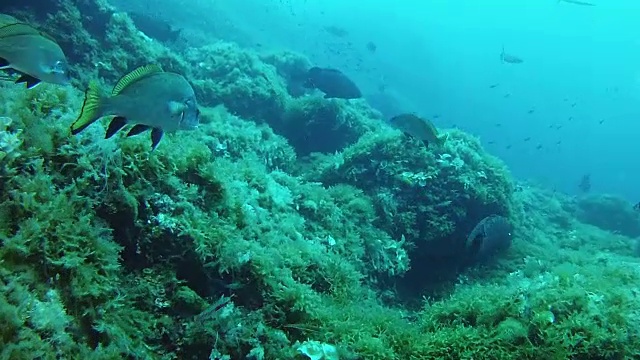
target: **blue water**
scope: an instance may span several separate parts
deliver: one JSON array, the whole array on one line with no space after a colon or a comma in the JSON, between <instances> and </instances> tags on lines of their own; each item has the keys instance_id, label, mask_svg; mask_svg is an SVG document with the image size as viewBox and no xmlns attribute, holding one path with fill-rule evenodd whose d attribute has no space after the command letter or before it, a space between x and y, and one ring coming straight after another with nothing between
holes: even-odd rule
<instances>
[{"instance_id":1,"label":"blue water","mask_svg":"<svg viewBox=\"0 0 640 360\"><path fill-rule=\"evenodd\" d=\"M633 202L640 200L638 160L640 121L640 2L618 0L593 1L596 6L581 6L554 0L518 1L464 0L416 1L277 0L210 1L198 0L184 7L154 7L155 12L184 26L214 27L224 36L249 45L260 43L263 49L288 49L307 55L314 64L339 68L354 78L366 94L374 94L383 82L402 109L431 117L439 127L457 126L480 137L489 152L503 159L517 178L531 180L570 194L576 193L580 177L587 172L592 175L593 191L621 194ZM499 59L503 44L507 52L525 60L522 64L504 64ZM336 38L322 29L334 25L349 31L347 38ZM364 46L370 40L379 47L373 55ZM181 12L200 15L196 17L180 16ZM146 6L143 0L137 6Z\"/></svg>"}]
</instances>

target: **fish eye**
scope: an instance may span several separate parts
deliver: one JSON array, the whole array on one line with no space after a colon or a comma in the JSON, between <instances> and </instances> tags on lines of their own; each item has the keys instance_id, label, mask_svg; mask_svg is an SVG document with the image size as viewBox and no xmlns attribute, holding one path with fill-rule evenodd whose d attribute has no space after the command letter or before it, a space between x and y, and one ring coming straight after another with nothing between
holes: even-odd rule
<instances>
[{"instance_id":1,"label":"fish eye","mask_svg":"<svg viewBox=\"0 0 640 360\"><path fill-rule=\"evenodd\" d=\"M59 60L57 61L56 61L52 68L52 72L57 73L66 74L68 71L66 64L63 61Z\"/></svg>"}]
</instances>

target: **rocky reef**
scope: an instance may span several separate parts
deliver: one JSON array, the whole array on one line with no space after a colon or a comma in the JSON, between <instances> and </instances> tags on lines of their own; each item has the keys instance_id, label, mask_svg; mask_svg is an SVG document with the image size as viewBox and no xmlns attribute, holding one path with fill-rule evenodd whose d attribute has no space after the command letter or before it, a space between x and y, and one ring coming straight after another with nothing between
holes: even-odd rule
<instances>
[{"instance_id":1,"label":"rocky reef","mask_svg":"<svg viewBox=\"0 0 640 360\"><path fill-rule=\"evenodd\" d=\"M31 90L11 83L0 83L0 323L0 357L10 359L86 358L91 359L399 359L424 358L551 359L633 359L640 345L636 324L640 302L635 291L640 280L632 232L618 234L577 214L576 200L515 183L504 164L486 152L475 137L459 130L445 130L449 138L441 148L427 147L390 128L364 100L327 100L314 93L301 96L287 87L310 63L296 53L260 53L221 41L180 52L139 32L129 18L100 0L63 1L44 9L41 2L29 1L5 10L44 29L58 39L73 63L74 86L41 85ZM131 68L150 62L185 75L193 85L202 106L201 125L196 131L171 134L151 153L146 139L117 137L104 140L104 122L72 137L68 129L81 108L85 83L96 78L107 88ZM507 219L514 227L512 246L481 265L468 256L468 236L482 219L494 215ZM622 213L628 204L607 202Z\"/></svg>"}]
</instances>

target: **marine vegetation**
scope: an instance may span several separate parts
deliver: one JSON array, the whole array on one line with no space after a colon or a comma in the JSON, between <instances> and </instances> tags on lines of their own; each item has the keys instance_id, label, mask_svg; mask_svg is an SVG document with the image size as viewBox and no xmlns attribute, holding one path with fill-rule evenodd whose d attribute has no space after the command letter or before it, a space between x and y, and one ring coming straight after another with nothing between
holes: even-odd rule
<instances>
[{"instance_id":1,"label":"marine vegetation","mask_svg":"<svg viewBox=\"0 0 640 360\"><path fill-rule=\"evenodd\" d=\"M301 54L262 54L219 40L183 53L140 34L127 14L116 12L103 0L86 0L42 8L42 2L28 1L10 13L55 38L67 55L73 77L71 86L43 82L33 89L8 81L0 82L0 359L624 359L640 357L638 285L640 281L634 226L624 233L614 233L608 221L595 222L593 214L617 213L630 224L639 222L637 213L625 211L627 204L604 197L573 199L516 181L502 162L485 151L476 137L456 129L436 129L446 140L439 146L427 146L386 123L363 99L326 99L318 92L299 94L288 89L289 81L312 67ZM82 110L85 89L91 81L104 88L146 63L183 76L192 85L200 110L198 128L168 133L153 152L147 139L114 132L108 140L104 136L113 119L107 116L73 136L70 128ZM79 15L93 13L91 21Z\"/></svg>"}]
</instances>

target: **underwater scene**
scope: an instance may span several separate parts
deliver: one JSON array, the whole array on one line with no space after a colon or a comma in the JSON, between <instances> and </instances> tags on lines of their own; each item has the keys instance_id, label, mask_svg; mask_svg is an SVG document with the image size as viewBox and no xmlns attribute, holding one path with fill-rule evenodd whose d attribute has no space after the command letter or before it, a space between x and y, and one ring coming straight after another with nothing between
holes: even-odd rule
<instances>
[{"instance_id":1,"label":"underwater scene","mask_svg":"<svg viewBox=\"0 0 640 360\"><path fill-rule=\"evenodd\" d=\"M357 2L345 0L19 0L0 3L0 359L205 359L392 360L431 359L640 359L640 195L637 164L640 79L640 4L618 0L410 0Z\"/></svg>"}]
</instances>

